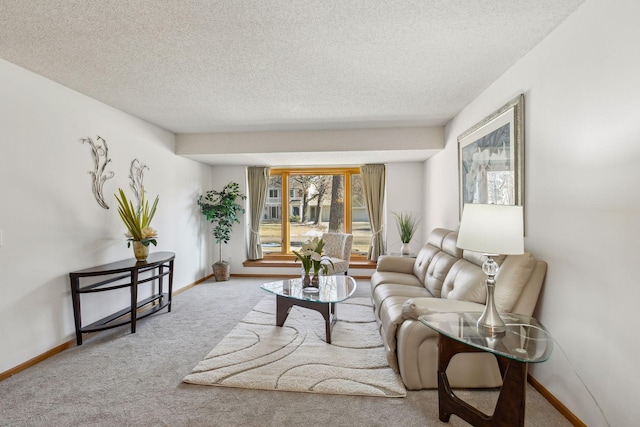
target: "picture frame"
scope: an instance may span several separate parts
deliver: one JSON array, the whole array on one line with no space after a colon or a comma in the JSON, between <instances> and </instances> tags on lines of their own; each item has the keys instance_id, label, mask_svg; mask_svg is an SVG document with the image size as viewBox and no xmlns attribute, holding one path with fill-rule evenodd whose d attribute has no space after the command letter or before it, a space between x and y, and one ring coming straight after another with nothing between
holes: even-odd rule
<instances>
[{"instance_id":1,"label":"picture frame","mask_svg":"<svg viewBox=\"0 0 640 427\"><path fill-rule=\"evenodd\" d=\"M520 94L493 113L466 131L458 137L458 154L460 217L466 203L513 205L523 205L524 199L524 95Z\"/></svg>"}]
</instances>

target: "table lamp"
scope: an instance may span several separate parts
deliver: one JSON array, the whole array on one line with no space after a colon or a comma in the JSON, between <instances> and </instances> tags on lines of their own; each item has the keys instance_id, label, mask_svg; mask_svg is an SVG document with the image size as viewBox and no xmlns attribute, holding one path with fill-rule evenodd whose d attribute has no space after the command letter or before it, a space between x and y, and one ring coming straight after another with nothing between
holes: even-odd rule
<instances>
[{"instance_id":1,"label":"table lamp","mask_svg":"<svg viewBox=\"0 0 640 427\"><path fill-rule=\"evenodd\" d=\"M493 335L503 333L507 330L495 306L494 299L495 277L500 267L492 257L499 255L512 255L524 253L523 220L523 206L478 204L465 204L459 230L457 244L458 248L482 253L486 256L486 260L483 264L482 269L487 276L486 283L487 291L485 308L477 323L477 327Z\"/></svg>"}]
</instances>

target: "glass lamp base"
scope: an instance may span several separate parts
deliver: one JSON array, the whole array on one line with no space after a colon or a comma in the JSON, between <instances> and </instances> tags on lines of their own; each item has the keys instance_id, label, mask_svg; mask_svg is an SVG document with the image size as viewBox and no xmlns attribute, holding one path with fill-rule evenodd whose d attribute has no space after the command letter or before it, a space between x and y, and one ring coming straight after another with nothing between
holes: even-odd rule
<instances>
[{"instance_id":1,"label":"glass lamp base","mask_svg":"<svg viewBox=\"0 0 640 427\"><path fill-rule=\"evenodd\" d=\"M486 285L487 287L486 303L485 308L477 323L479 329L491 335L496 335L506 333L506 327L498 312L494 301L495 275L499 268L497 264L493 259L491 255L487 255L487 259L483 265L483 270L487 275Z\"/></svg>"}]
</instances>

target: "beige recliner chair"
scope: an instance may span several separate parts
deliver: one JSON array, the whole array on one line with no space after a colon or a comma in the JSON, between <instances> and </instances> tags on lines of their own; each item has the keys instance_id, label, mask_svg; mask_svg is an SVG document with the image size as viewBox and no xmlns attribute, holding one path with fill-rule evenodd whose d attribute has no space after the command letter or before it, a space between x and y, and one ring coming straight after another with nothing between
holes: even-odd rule
<instances>
[{"instance_id":1,"label":"beige recliner chair","mask_svg":"<svg viewBox=\"0 0 640 427\"><path fill-rule=\"evenodd\" d=\"M334 265L328 264L328 274L331 275L343 273L347 275L352 248L353 238L353 234L341 233L325 233L321 236L325 243L324 250L324 256L330 260Z\"/></svg>"}]
</instances>

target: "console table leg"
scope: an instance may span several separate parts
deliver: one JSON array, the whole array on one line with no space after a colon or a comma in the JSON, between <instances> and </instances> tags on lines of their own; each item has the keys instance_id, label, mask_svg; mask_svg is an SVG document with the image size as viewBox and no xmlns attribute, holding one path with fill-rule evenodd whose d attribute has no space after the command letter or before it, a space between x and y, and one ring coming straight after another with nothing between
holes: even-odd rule
<instances>
[{"instance_id":1,"label":"console table leg","mask_svg":"<svg viewBox=\"0 0 640 427\"><path fill-rule=\"evenodd\" d=\"M159 299L153 303L156 304L161 304L163 301L163 290L164 286L163 274L165 266L166 265L162 264L157 267L158 271L158 275L160 276L158 279L158 291Z\"/></svg>"},{"instance_id":2,"label":"console table leg","mask_svg":"<svg viewBox=\"0 0 640 427\"><path fill-rule=\"evenodd\" d=\"M81 311L79 289L79 279L75 277L71 278L72 301L74 314L74 318L76 335L76 341L78 346L82 345L81 319Z\"/></svg>"},{"instance_id":3,"label":"console table leg","mask_svg":"<svg viewBox=\"0 0 640 427\"><path fill-rule=\"evenodd\" d=\"M173 276L174 260L171 260L169 264L169 279L168 277L169 282L168 287L168 312L171 312L172 306L172 298L173 280Z\"/></svg>"},{"instance_id":4,"label":"console table leg","mask_svg":"<svg viewBox=\"0 0 640 427\"><path fill-rule=\"evenodd\" d=\"M138 270L133 270L131 274L131 334L136 332L137 308L137 296L138 274Z\"/></svg>"}]
</instances>

